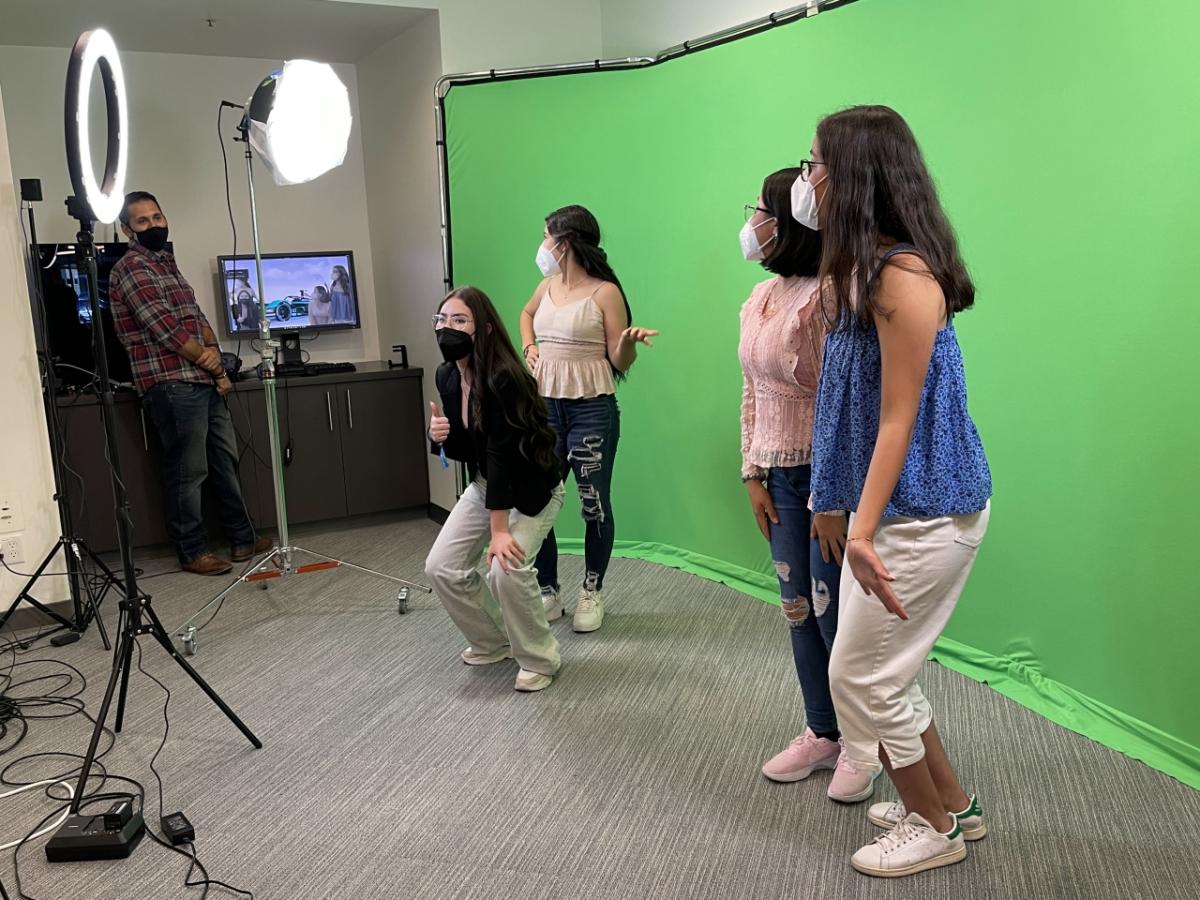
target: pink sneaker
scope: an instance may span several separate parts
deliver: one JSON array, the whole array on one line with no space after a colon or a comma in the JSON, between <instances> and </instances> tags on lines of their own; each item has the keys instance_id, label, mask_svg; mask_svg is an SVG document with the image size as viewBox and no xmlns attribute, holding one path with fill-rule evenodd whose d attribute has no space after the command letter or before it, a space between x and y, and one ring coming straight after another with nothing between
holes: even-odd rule
<instances>
[{"instance_id":1,"label":"pink sneaker","mask_svg":"<svg viewBox=\"0 0 1200 900\"><path fill-rule=\"evenodd\" d=\"M771 780L782 783L796 782L807 778L817 769L831 769L835 768L839 752L839 744L823 738L819 738L807 727L803 733L795 738L785 749L765 763L761 770L764 776Z\"/></svg>"},{"instance_id":2,"label":"pink sneaker","mask_svg":"<svg viewBox=\"0 0 1200 900\"><path fill-rule=\"evenodd\" d=\"M867 770L861 769L851 762L843 747L837 761L833 777L827 792L829 799L844 803L856 803L870 798L874 791L876 779L882 771L882 767Z\"/></svg>"}]
</instances>

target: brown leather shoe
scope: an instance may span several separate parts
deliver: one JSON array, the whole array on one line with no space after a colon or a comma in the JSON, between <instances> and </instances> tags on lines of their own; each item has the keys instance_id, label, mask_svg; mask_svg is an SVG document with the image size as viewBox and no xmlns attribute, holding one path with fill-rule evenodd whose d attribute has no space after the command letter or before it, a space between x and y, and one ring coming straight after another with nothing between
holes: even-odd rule
<instances>
[{"instance_id":1,"label":"brown leather shoe","mask_svg":"<svg viewBox=\"0 0 1200 900\"><path fill-rule=\"evenodd\" d=\"M252 547L232 547L231 558L232 562L244 562L255 556L262 554L273 548L274 544L272 539L264 536L258 538Z\"/></svg>"},{"instance_id":2,"label":"brown leather shoe","mask_svg":"<svg viewBox=\"0 0 1200 900\"><path fill-rule=\"evenodd\" d=\"M232 568L232 564L212 553L206 553L200 557L182 564L182 570L193 574L209 576L218 576L228 573Z\"/></svg>"}]
</instances>

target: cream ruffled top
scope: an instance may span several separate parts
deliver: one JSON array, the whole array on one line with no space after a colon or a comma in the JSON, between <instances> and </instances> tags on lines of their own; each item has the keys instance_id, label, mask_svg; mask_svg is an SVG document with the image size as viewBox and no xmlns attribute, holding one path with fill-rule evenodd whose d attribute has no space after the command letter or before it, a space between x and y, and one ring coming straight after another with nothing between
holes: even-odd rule
<instances>
[{"instance_id":1,"label":"cream ruffled top","mask_svg":"<svg viewBox=\"0 0 1200 900\"><path fill-rule=\"evenodd\" d=\"M541 395L548 398L567 399L585 399L615 393L615 383L611 366L608 359L603 314L592 295L560 305L553 301L548 286L534 315L533 326L539 349L539 358L534 371Z\"/></svg>"}]
</instances>

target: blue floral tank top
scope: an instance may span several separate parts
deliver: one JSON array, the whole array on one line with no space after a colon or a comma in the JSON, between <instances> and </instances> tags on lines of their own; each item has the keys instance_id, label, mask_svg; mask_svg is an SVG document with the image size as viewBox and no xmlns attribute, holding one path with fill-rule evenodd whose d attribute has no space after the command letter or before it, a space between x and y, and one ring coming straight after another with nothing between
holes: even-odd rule
<instances>
[{"instance_id":1,"label":"blue floral tank top","mask_svg":"<svg viewBox=\"0 0 1200 900\"><path fill-rule=\"evenodd\" d=\"M884 516L936 517L967 514L983 510L992 493L991 475L981 440L968 411L964 364L952 323L937 332L906 461ZM878 434L881 399L881 354L876 330L853 326L831 331L826 340L816 403L813 436L812 499L814 511L857 510ZM910 245L896 245L884 256L884 261L897 253L914 251Z\"/></svg>"}]
</instances>

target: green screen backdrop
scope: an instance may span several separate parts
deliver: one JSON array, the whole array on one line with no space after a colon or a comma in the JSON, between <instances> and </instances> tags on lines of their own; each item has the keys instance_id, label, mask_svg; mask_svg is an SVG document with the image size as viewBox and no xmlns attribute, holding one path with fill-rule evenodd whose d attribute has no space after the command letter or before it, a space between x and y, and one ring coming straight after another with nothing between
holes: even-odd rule
<instances>
[{"instance_id":1,"label":"green screen backdrop","mask_svg":"<svg viewBox=\"0 0 1200 900\"><path fill-rule=\"evenodd\" d=\"M763 270L742 260L736 235L765 175L806 157L818 117L849 104L887 103L905 115L920 140L978 285L977 307L957 320L967 365L971 406L992 465L995 484L991 528L966 592L934 657L1055 720L1200 787L1200 707L1195 698L1200 617L1194 543L1200 487L1194 460L1200 440L1195 354L1200 333L1200 133L1199 6L1187 0L1138 5L1108 1L965 3L960 0L862 0L852 5L650 68L457 86L445 97L455 283L479 285L497 302L516 340L519 312L540 279L533 259L547 212L572 202L588 206L601 222L609 257L626 288L637 323L663 331L618 392L623 417L614 498L619 553L676 566L778 602L768 551L751 518L739 475L738 310ZM578 550L582 530L576 501L559 518L564 550Z\"/></svg>"}]
</instances>

